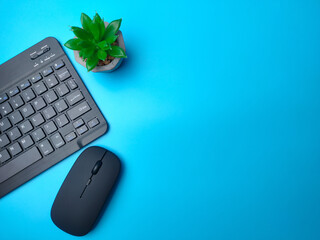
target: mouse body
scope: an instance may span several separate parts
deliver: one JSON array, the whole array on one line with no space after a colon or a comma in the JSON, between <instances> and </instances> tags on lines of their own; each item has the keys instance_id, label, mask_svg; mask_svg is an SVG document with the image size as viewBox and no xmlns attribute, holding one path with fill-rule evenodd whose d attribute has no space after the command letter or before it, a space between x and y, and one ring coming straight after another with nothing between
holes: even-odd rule
<instances>
[{"instance_id":1,"label":"mouse body","mask_svg":"<svg viewBox=\"0 0 320 240\"><path fill-rule=\"evenodd\" d=\"M72 167L64 181L56 197L51 210L51 218L55 225L67 233L78 236L86 235L93 227L118 177L121 165L119 159L116 155L105 149L100 147L89 147L82 152Z\"/></svg>"}]
</instances>

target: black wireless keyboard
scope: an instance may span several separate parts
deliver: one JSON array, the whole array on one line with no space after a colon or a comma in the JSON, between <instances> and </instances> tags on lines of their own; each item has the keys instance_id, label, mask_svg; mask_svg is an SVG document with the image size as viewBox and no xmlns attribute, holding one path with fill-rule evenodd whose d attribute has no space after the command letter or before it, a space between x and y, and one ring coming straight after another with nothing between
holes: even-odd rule
<instances>
[{"instance_id":1,"label":"black wireless keyboard","mask_svg":"<svg viewBox=\"0 0 320 240\"><path fill-rule=\"evenodd\" d=\"M107 123L82 81L58 42L55 38L49 37L31 47L0 66L0 198L6 194L81 148L85 145L107 132Z\"/></svg>"}]
</instances>

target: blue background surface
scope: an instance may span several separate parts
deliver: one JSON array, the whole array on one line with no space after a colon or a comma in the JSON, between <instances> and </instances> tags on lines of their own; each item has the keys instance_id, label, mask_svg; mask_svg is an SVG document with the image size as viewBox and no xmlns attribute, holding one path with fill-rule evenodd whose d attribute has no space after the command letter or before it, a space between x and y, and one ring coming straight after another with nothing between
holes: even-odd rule
<instances>
[{"instance_id":1,"label":"blue background surface","mask_svg":"<svg viewBox=\"0 0 320 240\"><path fill-rule=\"evenodd\" d=\"M123 17L121 29L124 36L128 58L116 72L109 74L87 73L85 69L75 62L72 51L67 49L67 53L110 125L109 132L91 144L105 147L116 153L122 160L123 172L118 186L108 207L96 228L82 239L290 239L320 239L320 99L319 95L320 87L320 2L316 0L233 1L229 0L211 1L152 1L148 0L96 1L8 1L0 0L0 64L46 37L54 35L62 44L74 36L68 26L79 26L81 11L93 16L96 11L108 21ZM79 239L63 232L54 225L50 218L50 210L55 197L65 177L81 151L79 151L22 186L0 200L0 238L4 240L13 239Z\"/></svg>"}]
</instances>

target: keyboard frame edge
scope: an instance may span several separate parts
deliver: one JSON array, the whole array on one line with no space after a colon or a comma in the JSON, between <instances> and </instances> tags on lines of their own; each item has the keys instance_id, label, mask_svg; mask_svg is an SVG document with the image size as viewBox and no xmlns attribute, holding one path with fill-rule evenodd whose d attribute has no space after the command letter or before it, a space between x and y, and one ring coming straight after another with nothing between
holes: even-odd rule
<instances>
[{"instance_id":1,"label":"keyboard frame edge","mask_svg":"<svg viewBox=\"0 0 320 240\"><path fill-rule=\"evenodd\" d=\"M64 151L54 152L54 154L58 156L54 159L51 154L45 156L41 159L0 184L0 199L12 191L25 183L74 153L93 141L105 134L108 130L108 124L104 116L92 97L88 89L81 78L60 44L56 38L48 37L32 46L1 65L0 66L0 74L3 69L3 65L9 66L11 62L14 62L20 59L16 58L24 58L37 47L47 43L54 47L55 50L61 51L56 56L56 57L41 66L30 71L24 75L28 76L59 59L63 59L71 74L75 78L79 79L78 83L78 89L81 89L87 102L89 103L91 110L95 112L100 121L99 125L92 129L87 133L78 137L74 142L74 144L68 144L64 149ZM0 81L0 91L7 90L22 80L24 77L23 75L11 84L6 84L5 87L1 86L2 83Z\"/></svg>"}]
</instances>

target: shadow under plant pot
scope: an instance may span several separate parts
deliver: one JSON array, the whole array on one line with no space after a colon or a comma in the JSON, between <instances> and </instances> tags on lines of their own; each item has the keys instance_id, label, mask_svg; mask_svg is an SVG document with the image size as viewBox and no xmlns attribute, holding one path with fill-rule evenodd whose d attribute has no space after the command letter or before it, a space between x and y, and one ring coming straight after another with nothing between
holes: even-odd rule
<instances>
[{"instance_id":1,"label":"shadow under plant pot","mask_svg":"<svg viewBox=\"0 0 320 240\"><path fill-rule=\"evenodd\" d=\"M114 58L109 64L100 66L96 66L92 71L93 72L111 72L117 69L121 64L123 60L123 58ZM117 34L118 36L118 37L116 41L116 45L117 45L123 49L125 52L125 46L123 36L121 31L119 30ZM86 63L79 55L79 51L74 51L75 60L80 64L85 67L86 67ZM105 26L106 28L108 24L108 22L104 22Z\"/></svg>"}]
</instances>

